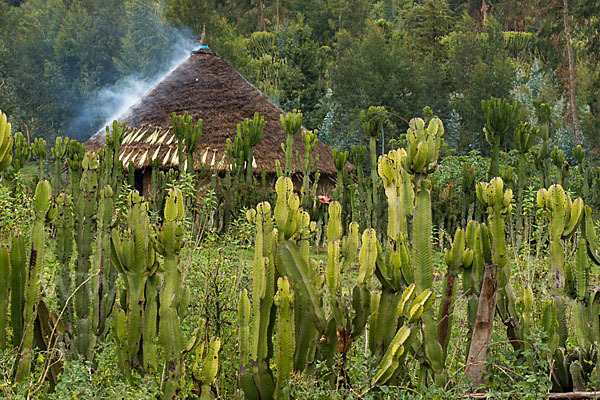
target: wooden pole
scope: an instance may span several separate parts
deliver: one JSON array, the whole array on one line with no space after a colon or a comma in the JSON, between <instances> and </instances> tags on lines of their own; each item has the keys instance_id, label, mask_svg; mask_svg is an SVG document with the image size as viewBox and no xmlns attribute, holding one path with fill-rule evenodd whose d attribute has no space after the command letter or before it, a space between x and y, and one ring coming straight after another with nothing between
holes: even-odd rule
<instances>
[{"instance_id":1,"label":"wooden pole","mask_svg":"<svg viewBox=\"0 0 600 400\"><path fill-rule=\"evenodd\" d=\"M497 264L485 264L481 292L479 300L474 329L472 336L471 343L467 360L466 373L472 380L475 389L481 386L484 382L483 373L485 369L489 351L489 342L491 338L496 306L498 285L497 280Z\"/></svg>"}]
</instances>

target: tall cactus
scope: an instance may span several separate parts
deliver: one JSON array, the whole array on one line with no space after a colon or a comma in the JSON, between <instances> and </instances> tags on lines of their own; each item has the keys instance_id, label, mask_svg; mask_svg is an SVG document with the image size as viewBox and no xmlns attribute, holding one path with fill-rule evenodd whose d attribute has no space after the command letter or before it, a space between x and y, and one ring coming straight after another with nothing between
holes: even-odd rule
<instances>
[{"instance_id":1,"label":"tall cactus","mask_svg":"<svg viewBox=\"0 0 600 400\"><path fill-rule=\"evenodd\" d=\"M550 158L553 164L557 170L557 179L555 183L560 185L567 190L568 186L568 178L569 166L565 159L564 152L557 147L559 146L555 146L550 154Z\"/></svg>"},{"instance_id":2,"label":"tall cactus","mask_svg":"<svg viewBox=\"0 0 600 400\"><path fill-rule=\"evenodd\" d=\"M337 171L337 175L336 186L334 190L334 200L343 202L345 193L344 180L344 167L346 163L348 156L348 152L335 148L333 148L332 152L334 160L334 165Z\"/></svg>"},{"instance_id":3,"label":"tall cactus","mask_svg":"<svg viewBox=\"0 0 600 400\"><path fill-rule=\"evenodd\" d=\"M182 115L178 116L174 113L172 114L171 123L173 127L173 132L178 141L179 168L180 172L185 171L192 174L194 170L194 158L193 156L202 133L203 120L199 118L195 126L193 125L192 118L187 111ZM183 157L183 147L185 144L185 161Z\"/></svg>"},{"instance_id":4,"label":"tall cactus","mask_svg":"<svg viewBox=\"0 0 600 400\"><path fill-rule=\"evenodd\" d=\"M37 185L34 200L34 204L35 218L32 230L32 248L30 258L29 272L27 276L24 295L23 338L16 374L17 381L23 381L30 375L32 357L35 321L37 313L37 306L39 302L41 293L41 275L45 260L45 239L46 235L45 231L46 221L50 221L55 217L56 209L53 205L51 199L51 187L49 182L45 180L41 180Z\"/></svg>"},{"instance_id":5,"label":"tall cactus","mask_svg":"<svg viewBox=\"0 0 600 400\"><path fill-rule=\"evenodd\" d=\"M302 194L302 206L308 210L312 207L312 203L319 179L320 174L317 172L314 177L313 187L311 190L311 176L319 161L319 156L318 154L313 158L312 154L316 148L318 142L317 135L317 131L312 131L302 130L303 153L301 158L299 154L297 154L297 162L303 175Z\"/></svg>"},{"instance_id":6,"label":"tall cactus","mask_svg":"<svg viewBox=\"0 0 600 400\"><path fill-rule=\"evenodd\" d=\"M179 254L183 246L183 221L185 213L183 195L179 189L171 189L166 200L163 223L155 238L155 247L158 253L164 257L163 268L163 282L160 289L159 330L160 343L164 350L166 356L168 367L167 375L165 379L165 398L171 399L176 397L179 383L183 370L183 361L182 357L186 346L181 326L182 315L178 312L183 293L189 289L183 286L183 275L179 265Z\"/></svg>"},{"instance_id":7,"label":"tall cactus","mask_svg":"<svg viewBox=\"0 0 600 400\"><path fill-rule=\"evenodd\" d=\"M523 225L523 212L524 190L527 186L528 180L528 168L527 155L533 145L538 132L538 128L530 125L526 122L521 122L515 132L515 136L516 148L519 154L517 169L517 177L518 175L517 186L516 229L519 233Z\"/></svg>"},{"instance_id":8,"label":"tall cactus","mask_svg":"<svg viewBox=\"0 0 600 400\"><path fill-rule=\"evenodd\" d=\"M246 118L242 123L237 125L238 136L243 137L244 146L247 150L247 156L245 161L246 175L246 186L250 187L252 183L253 173L253 165L255 162L253 149L260 141L262 139L264 127L266 123L265 119L257 113L255 113L253 119Z\"/></svg>"},{"instance_id":9,"label":"tall cactus","mask_svg":"<svg viewBox=\"0 0 600 400\"><path fill-rule=\"evenodd\" d=\"M141 359L137 359L142 339L142 327L145 334L151 333L151 337L145 337L143 341L152 343L157 332L149 332L144 322L149 320L147 314L147 303L151 307L156 301L155 294L147 288L154 286L152 280L158 267L154 248L151 241L151 233L148 215L148 205L142 197L135 191L131 191L127 199L128 208L127 219L127 227L122 233L116 228L112 228L111 245L111 261L123 279L125 287L125 292L122 299L125 309L124 311L115 303L116 314L113 320L117 350L122 366L127 377L131 380L131 369L137 366L147 366L146 361L156 359L153 346L145 346L141 352ZM147 295L155 296L149 299Z\"/></svg>"},{"instance_id":10,"label":"tall cactus","mask_svg":"<svg viewBox=\"0 0 600 400\"><path fill-rule=\"evenodd\" d=\"M31 147L21 132L16 132L14 139L15 148L15 152L13 160L13 170L16 172L25 166L29 161L31 157Z\"/></svg>"},{"instance_id":11,"label":"tall cactus","mask_svg":"<svg viewBox=\"0 0 600 400\"><path fill-rule=\"evenodd\" d=\"M32 152L34 156L38 161L39 174L39 178L43 180L45 173L45 161L47 154L47 144L44 138L35 138L34 142L32 145Z\"/></svg>"},{"instance_id":12,"label":"tall cactus","mask_svg":"<svg viewBox=\"0 0 600 400\"><path fill-rule=\"evenodd\" d=\"M62 313L62 321L69 331L73 331L74 314L73 303L71 299L73 282L70 263L73 255L74 237L74 225L73 204L69 193L62 193L56 198L57 212L57 216L54 224L56 228L56 258L59 265L55 280L55 289L59 306Z\"/></svg>"},{"instance_id":13,"label":"tall cactus","mask_svg":"<svg viewBox=\"0 0 600 400\"><path fill-rule=\"evenodd\" d=\"M0 173L2 172L11 164L12 156L13 139L11 135L11 124L7 122L7 117L0 109Z\"/></svg>"},{"instance_id":14,"label":"tall cactus","mask_svg":"<svg viewBox=\"0 0 600 400\"><path fill-rule=\"evenodd\" d=\"M483 128L486 140L491 147L491 157L490 166L488 172L488 180L499 176L499 155L501 143L510 135L517 125L519 115L518 102L510 103L505 99L490 98L489 100L482 100L482 108L485 115L486 121L484 128Z\"/></svg>"},{"instance_id":15,"label":"tall cactus","mask_svg":"<svg viewBox=\"0 0 600 400\"><path fill-rule=\"evenodd\" d=\"M4 350L7 343L7 331L6 329L7 325L8 307L9 299L10 277L11 270L9 250L6 246L0 245L0 313L1 311L0 320L0 349Z\"/></svg>"},{"instance_id":16,"label":"tall cactus","mask_svg":"<svg viewBox=\"0 0 600 400\"><path fill-rule=\"evenodd\" d=\"M12 343L13 347L18 347L22 344L24 324L25 287L27 278L27 247L23 236L19 235L11 238L10 258L11 269L10 282L11 298L10 302L11 314L11 323L13 334L13 339Z\"/></svg>"},{"instance_id":17,"label":"tall cactus","mask_svg":"<svg viewBox=\"0 0 600 400\"><path fill-rule=\"evenodd\" d=\"M285 169L283 172L287 177L291 177L293 170L293 149L294 137L302 128L302 124L303 114L298 110L294 110L286 115L282 114L280 116L280 121L283 129L287 136L285 146L282 142L282 149L285 155Z\"/></svg>"},{"instance_id":18,"label":"tall cactus","mask_svg":"<svg viewBox=\"0 0 600 400\"><path fill-rule=\"evenodd\" d=\"M363 110L361 111L360 116L363 128L369 139L369 149L371 173L371 199L373 208L369 227L374 226L372 227L378 226L376 219L380 201L377 188L378 181L377 178L377 147L376 149L377 138L383 128L383 124L386 117L386 111L384 107L379 106L377 107L371 106L367 111Z\"/></svg>"},{"instance_id":19,"label":"tall cactus","mask_svg":"<svg viewBox=\"0 0 600 400\"><path fill-rule=\"evenodd\" d=\"M96 218L97 226L95 257L92 274L95 275L91 282L91 293L94 299L93 306L95 329L97 335L101 335L105 332L106 320L112 311L116 296L117 284L117 273L110 260L110 230L114 214L114 195L112 187L109 183L100 189L98 200L98 209Z\"/></svg>"},{"instance_id":20,"label":"tall cactus","mask_svg":"<svg viewBox=\"0 0 600 400\"><path fill-rule=\"evenodd\" d=\"M492 262L497 265L498 277L498 291L497 310L507 328L507 334L513 346L520 347L518 335L519 330L515 307L515 298L510 279L511 274L510 265L507 258L507 253L505 239L505 219L512 211L512 205L513 193L511 189L504 190L504 183L501 178L497 177L492 179L489 183L484 182L478 183L476 190L476 194L479 201L486 209L488 216L487 221L493 250L492 255Z\"/></svg>"},{"instance_id":21,"label":"tall cactus","mask_svg":"<svg viewBox=\"0 0 600 400\"><path fill-rule=\"evenodd\" d=\"M62 190L63 186L62 172L67 153L69 140L68 136L63 139L62 137L57 137L55 141L55 146L51 150L52 157L54 160L54 174L52 183L53 189L53 194L56 198Z\"/></svg>"},{"instance_id":22,"label":"tall cactus","mask_svg":"<svg viewBox=\"0 0 600 400\"><path fill-rule=\"evenodd\" d=\"M273 301L278 308L277 325L276 351L277 381L274 396L277 399L288 398L283 393L283 388L286 386L293 369L294 353L295 342L294 335L295 332L293 304L294 294L286 277L280 277L278 280L278 289Z\"/></svg>"},{"instance_id":23,"label":"tall cactus","mask_svg":"<svg viewBox=\"0 0 600 400\"><path fill-rule=\"evenodd\" d=\"M89 361L93 358L96 339L91 312L94 307L96 299L92 297L92 284L88 278L92 272L92 248L91 244L97 227L96 211L97 207L98 177L99 162L96 154L87 152L84 156L81 163L83 171L79 185L80 191L74 200L75 220L75 236L77 247L77 255L74 284L77 289L74 297L75 301L76 324L75 329L75 347L78 353L84 355Z\"/></svg>"}]
</instances>

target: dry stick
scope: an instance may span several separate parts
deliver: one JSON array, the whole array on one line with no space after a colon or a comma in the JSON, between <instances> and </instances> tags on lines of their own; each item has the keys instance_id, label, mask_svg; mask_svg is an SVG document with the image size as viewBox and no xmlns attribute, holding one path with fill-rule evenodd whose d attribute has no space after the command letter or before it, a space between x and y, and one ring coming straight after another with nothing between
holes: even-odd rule
<instances>
[{"instance_id":1,"label":"dry stick","mask_svg":"<svg viewBox=\"0 0 600 400\"><path fill-rule=\"evenodd\" d=\"M497 280L497 264L486 264L484 270L482 286L479 301L469 354L467 360L467 374L472 379L474 388L484 384L483 373L489 351L489 342L491 337L496 306L497 294L498 287Z\"/></svg>"},{"instance_id":2,"label":"dry stick","mask_svg":"<svg viewBox=\"0 0 600 400\"><path fill-rule=\"evenodd\" d=\"M548 393L546 399L564 399L568 400L583 399L596 399L600 398L600 390L595 392L576 392L554 393ZM474 393L461 396L460 399L487 399L488 395L487 393ZM509 396L526 396L522 393L507 393L502 396L509 399Z\"/></svg>"}]
</instances>

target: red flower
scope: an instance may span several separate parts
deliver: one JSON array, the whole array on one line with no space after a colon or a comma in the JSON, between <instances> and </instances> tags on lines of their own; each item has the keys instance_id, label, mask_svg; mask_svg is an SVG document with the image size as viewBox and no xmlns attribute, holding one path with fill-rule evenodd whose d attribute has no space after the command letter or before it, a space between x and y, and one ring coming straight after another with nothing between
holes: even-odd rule
<instances>
[{"instance_id":1,"label":"red flower","mask_svg":"<svg viewBox=\"0 0 600 400\"><path fill-rule=\"evenodd\" d=\"M318 195L318 199L321 203L326 204L330 204L331 200L331 198L322 195Z\"/></svg>"}]
</instances>

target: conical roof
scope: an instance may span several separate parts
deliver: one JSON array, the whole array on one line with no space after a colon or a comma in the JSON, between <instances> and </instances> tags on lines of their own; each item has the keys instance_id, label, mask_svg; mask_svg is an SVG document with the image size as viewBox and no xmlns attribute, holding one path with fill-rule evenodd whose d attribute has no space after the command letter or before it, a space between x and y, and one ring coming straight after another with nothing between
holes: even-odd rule
<instances>
[{"instance_id":1,"label":"conical roof","mask_svg":"<svg viewBox=\"0 0 600 400\"><path fill-rule=\"evenodd\" d=\"M281 126L280 116L283 112L212 50L202 49L196 51L138 103L129 109L119 120L126 122L128 129L121 149L120 158L126 166L131 160L137 168L147 167L153 159L159 158L161 168L178 166L177 141L170 129L171 113L182 114L186 111L193 117L195 124L198 119L203 119L202 133L195 156L195 167L200 168L200 162L217 170L229 168L229 160L226 150L227 138L233 140L236 134L236 126L246 118L253 118L255 111L266 119L263 138L254 149L254 165L256 171L275 172L275 160L285 166L285 156L280 144L286 142L286 135ZM336 173L331 149L322 142L318 142L314 154L320 156L316 171L330 176ZM105 131L100 131L85 143L90 150L95 151L104 145ZM294 141L294 153L303 153L301 135L297 134ZM294 159L294 171L299 171Z\"/></svg>"}]
</instances>

